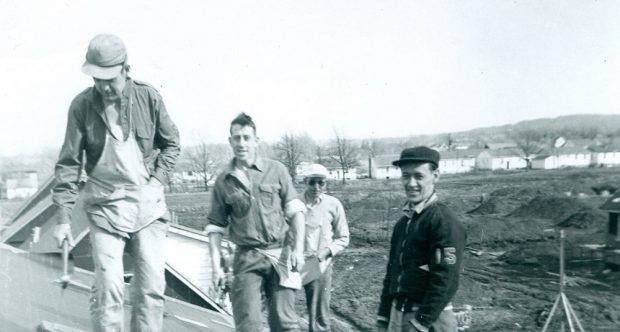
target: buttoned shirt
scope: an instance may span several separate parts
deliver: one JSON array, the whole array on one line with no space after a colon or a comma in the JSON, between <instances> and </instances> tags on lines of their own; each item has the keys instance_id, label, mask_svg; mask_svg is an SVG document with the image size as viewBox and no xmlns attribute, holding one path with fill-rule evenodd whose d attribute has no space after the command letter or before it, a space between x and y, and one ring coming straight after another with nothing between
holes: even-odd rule
<instances>
[{"instance_id":1,"label":"buttoned shirt","mask_svg":"<svg viewBox=\"0 0 620 332\"><path fill-rule=\"evenodd\" d=\"M333 256L341 252L349 243L349 230L344 209L341 203L337 198L326 194L322 194L314 201L303 195L302 199L306 205L306 227L305 252L307 255L316 254L323 248L328 248ZM325 262L329 263L332 258L328 258Z\"/></svg>"},{"instance_id":2,"label":"buttoned shirt","mask_svg":"<svg viewBox=\"0 0 620 332\"><path fill-rule=\"evenodd\" d=\"M76 95L70 106L65 138L55 170L57 184L53 190L53 201L59 208L59 223L69 223L71 212L78 195L78 183L83 168L87 175L97 163L102 153L106 138L106 132L110 132L110 126L104 113L104 108L101 96L93 86ZM138 145L150 174L162 183L166 182L180 153L179 134L177 128L170 118L162 99L156 89L142 82L128 78L121 95L119 118L124 138L127 139L130 130L129 121L131 121Z\"/></svg>"},{"instance_id":3,"label":"buttoned shirt","mask_svg":"<svg viewBox=\"0 0 620 332\"><path fill-rule=\"evenodd\" d=\"M257 158L254 164L247 169L247 173L237 168L234 159L222 173L217 177L213 191L212 202L205 230L207 234L214 232L224 233L227 227L231 241L240 247L263 248L283 246L288 228L288 220L296 213L305 211L304 205L298 198L290 176L285 166L278 162L267 159Z\"/></svg>"}]
</instances>

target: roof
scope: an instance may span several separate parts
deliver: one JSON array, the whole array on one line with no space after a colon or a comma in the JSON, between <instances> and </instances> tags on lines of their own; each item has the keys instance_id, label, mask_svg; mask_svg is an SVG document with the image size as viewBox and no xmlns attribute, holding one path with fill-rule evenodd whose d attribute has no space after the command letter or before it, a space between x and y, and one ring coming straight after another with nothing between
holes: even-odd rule
<instances>
[{"instance_id":1,"label":"roof","mask_svg":"<svg viewBox=\"0 0 620 332\"><path fill-rule=\"evenodd\" d=\"M503 149L516 148L517 146L518 145L514 142L501 142L497 143L486 143L485 146L492 150L499 150Z\"/></svg>"},{"instance_id":2,"label":"roof","mask_svg":"<svg viewBox=\"0 0 620 332\"><path fill-rule=\"evenodd\" d=\"M464 150L441 151L440 154L440 161L446 159L453 159L472 158L476 158L479 153L483 151L482 149L466 149Z\"/></svg>"},{"instance_id":3,"label":"roof","mask_svg":"<svg viewBox=\"0 0 620 332\"><path fill-rule=\"evenodd\" d=\"M382 155L378 155L373 158L377 167L393 166L392 163L393 161L398 160L400 155L396 154L386 154Z\"/></svg>"},{"instance_id":4,"label":"roof","mask_svg":"<svg viewBox=\"0 0 620 332\"><path fill-rule=\"evenodd\" d=\"M480 152L481 153L487 152L490 156L495 157L514 157L523 158L523 151L519 149L505 149L497 150L485 149Z\"/></svg>"},{"instance_id":5,"label":"roof","mask_svg":"<svg viewBox=\"0 0 620 332\"><path fill-rule=\"evenodd\" d=\"M620 212L620 192L619 192L617 193L616 193L605 202L600 208L601 209L606 211L615 212Z\"/></svg>"},{"instance_id":6,"label":"roof","mask_svg":"<svg viewBox=\"0 0 620 332\"><path fill-rule=\"evenodd\" d=\"M192 298L197 297L201 300L194 303L214 310L207 310L218 316L220 320L231 320L229 312L223 309L209 296L207 287L211 284L211 269L208 238L195 230L176 225L170 225L169 232L167 239L166 273L172 275L185 287L193 293ZM52 179L48 180L41 190L28 200L11 221L9 225L0 236L0 242L28 251L33 254L57 254L61 251L57 246L52 235L55 222L54 215L57 208L52 202L50 189L56 182ZM71 251L77 265L87 269L92 267L92 259L90 255L89 230L89 223L82 205L82 201L79 197L73 210L72 223L72 230L76 245ZM36 243L30 243L31 231L35 226L40 228L40 240ZM124 259L126 273L130 273L132 269L132 261ZM223 244L228 244L228 240L223 240ZM179 286L168 283L170 287ZM197 261L196 257L203 257ZM171 292L168 287L166 293Z\"/></svg>"},{"instance_id":7,"label":"roof","mask_svg":"<svg viewBox=\"0 0 620 332\"><path fill-rule=\"evenodd\" d=\"M90 331L91 327L89 310L90 286L93 282L93 276L90 272L76 268L71 274L71 282L68 288L63 291L57 281L62 274L62 270L59 256L34 254L23 251L4 244L0 244L0 274L3 295L0 299L0 326L9 331L34 331L42 321L52 322L80 330ZM234 331L232 320L227 316L167 297L166 300L163 331ZM125 300L125 327L129 326L131 307L130 299Z\"/></svg>"}]
</instances>

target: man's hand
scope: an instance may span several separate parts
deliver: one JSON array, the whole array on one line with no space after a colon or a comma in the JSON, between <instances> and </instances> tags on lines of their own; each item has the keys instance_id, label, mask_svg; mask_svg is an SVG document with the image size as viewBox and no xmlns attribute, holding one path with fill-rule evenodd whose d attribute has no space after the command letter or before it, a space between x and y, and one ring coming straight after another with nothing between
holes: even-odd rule
<instances>
[{"instance_id":1,"label":"man's hand","mask_svg":"<svg viewBox=\"0 0 620 332\"><path fill-rule=\"evenodd\" d=\"M59 248L61 248L64 240L67 239L70 247L74 247L75 245L73 237L72 238L71 225L65 223L61 224L56 224L53 232L53 236L55 239Z\"/></svg>"},{"instance_id":2,"label":"man's hand","mask_svg":"<svg viewBox=\"0 0 620 332\"><path fill-rule=\"evenodd\" d=\"M317 255L318 260L321 262L325 261L327 258L331 256L331 250L328 248L324 248L320 250L319 251Z\"/></svg>"},{"instance_id":3,"label":"man's hand","mask_svg":"<svg viewBox=\"0 0 620 332\"><path fill-rule=\"evenodd\" d=\"M219 264L214 264L213 272L212 273L213 283L213 287L215 290L219 290L224 288L225 287L226 277L224 272L222 268Z\"/></svg>"},{"instance_id":4,"label":"man's hand","mask_svg":"<svg viewBox=\"0 0 620 332\"><path fill-rule=\"evenodd\" d=\"M291 263L292 271L297 272L301 271L305 262L304 256L302 250L296 250L291 252Z\"/></svg>"}]
</instances>

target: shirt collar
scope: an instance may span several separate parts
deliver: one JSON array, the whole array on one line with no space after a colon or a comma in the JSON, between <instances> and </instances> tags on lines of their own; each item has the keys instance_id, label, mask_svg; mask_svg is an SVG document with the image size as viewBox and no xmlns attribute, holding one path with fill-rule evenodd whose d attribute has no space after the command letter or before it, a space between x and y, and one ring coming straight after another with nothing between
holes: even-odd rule
<instances>
[{"instance_id":1,"label":"shirt collar","mask_svg":"<svg viewBox=\"0 0 620 332\"><path fill-rule=\"evenodd\" d=\"M263 159L258 156L257 156L255 161L253 165L249 167L257 170L261 172L265 169L265 163ZM234 156L233 158L228 165L226 172L228 174L232 172L236 169L235 164L236 159Z\"/></svg>"},{"instance_id":2,"label":"shirt collar","mask_svg":"<svg viewBox=\"0 0 620 332\"><path fill-rule=\"evenodd\" d=\"M128 76L126 80L126 83L121 94L121 99L127 99L133 89L133 84L134 86L133 80ZM93 85L92 92L94 96L98 102L102 102L102 98L101 95Z\"/></svg>"},{"instance_id":3,"label":"shirt collar","mask_svg":"<svg viewBox=\"0 0 620 332\"><path fill-rule=\"evenodd\" d=\"M317 205L322 202L324 195L324 193L322 193L317 197L316 201L313 201L309 200L305 192L304 192L303 196L303 200L306 205L308 207Z\"/></svg>"},{"instance_id":4,"label":"shirt collar","mask_svg":"<svg viewBox=\"0 0 620 332\"><path fill-rule=\"evenodd\" d=\"M425 208L431 205L436 202L438 199L437 193L433 192L433 194L427 199L413 206L412 206L408 201L403 208L403 213L409 217L412 217L414 213L420 214Z\"/></svg>"}]
</instances>

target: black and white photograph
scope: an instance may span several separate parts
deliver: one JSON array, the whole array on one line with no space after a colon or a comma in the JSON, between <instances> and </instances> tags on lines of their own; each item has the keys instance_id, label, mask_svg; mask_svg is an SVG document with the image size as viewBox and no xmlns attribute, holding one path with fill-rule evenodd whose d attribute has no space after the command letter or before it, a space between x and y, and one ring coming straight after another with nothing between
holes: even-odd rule
<instances>
[{"instance_id":1,"label":"black and white photograph","mask_svg":"<svg viewBox=\"0 0 620 332\"><path fill-rule=\"evenodd\" d=\"M620 331L620 2L609 0L402 0L266 1L165 0L0 0L0 332L113 332L203 331L207 332L350 331L389 332Z\"/></svg>"}]
</instances>

